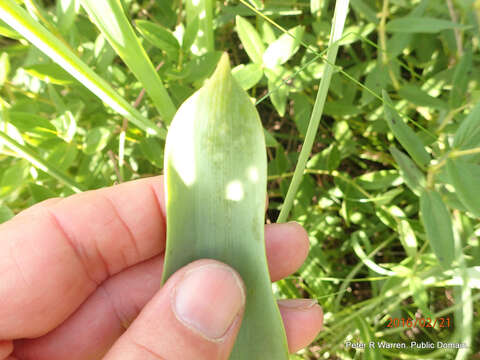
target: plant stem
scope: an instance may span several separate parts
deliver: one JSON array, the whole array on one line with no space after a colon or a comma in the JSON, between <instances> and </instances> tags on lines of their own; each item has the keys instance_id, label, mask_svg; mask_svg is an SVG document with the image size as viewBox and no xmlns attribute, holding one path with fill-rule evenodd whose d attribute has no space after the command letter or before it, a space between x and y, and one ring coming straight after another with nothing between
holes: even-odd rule
<instances>
[{"instance_id":1,"label":"plant stem","mask_svg":"<svg viewBox=\"0 0 480 360\"><path fill-rule=\"evenodd\" d=\"M396 91L400 88L399 84L393 71L389 64L387 49L386 30L386 21L388 14L389 0L383 0L383 6L381 16L381 20L379 24L378 32L379 38L379 49L381 53L382 65L387 68L388 73L392 81L393 85Z\"/></svg>"}]
</instances>

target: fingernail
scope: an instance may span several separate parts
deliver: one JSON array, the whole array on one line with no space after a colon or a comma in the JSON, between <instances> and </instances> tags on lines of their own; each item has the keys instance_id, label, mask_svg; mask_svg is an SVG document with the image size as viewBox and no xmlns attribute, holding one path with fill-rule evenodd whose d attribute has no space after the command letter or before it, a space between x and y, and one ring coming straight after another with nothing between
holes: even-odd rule
<instances>
[{"instance_id":1,"label":"fingernail","mask_svg":"<svg viewBox=\"0 0 480 360\"><path fill-rule=\"evenodd\" d=\"M234 271L224 265L216 264L208 264L187 271L175 290L173 309L178 320L191 329L199 333L210 340L217 340L222 338L227 332L232 325L243 308L245 303L245 294L241 279Z\"/></svg>"},{"instance_id":2,"label":"fingernail","mask_svg":"<svg viewBox=\"0 0 480 360\"><path fill-rule=\"evenodd\" d=\"M278 300L278 304L283 307L290 308L298 310L305 310L309 309L318 304L317 300L313 299L284 299L282 300Z\"/></svg>"}]
</instances>

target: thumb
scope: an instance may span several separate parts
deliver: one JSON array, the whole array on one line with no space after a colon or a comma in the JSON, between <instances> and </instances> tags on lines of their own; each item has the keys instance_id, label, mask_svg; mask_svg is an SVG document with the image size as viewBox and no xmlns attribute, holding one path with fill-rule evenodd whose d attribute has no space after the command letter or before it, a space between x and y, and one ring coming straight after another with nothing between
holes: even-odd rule
<instances>
[{"instance_id":1,"label":"thumb","mask_svg":"<svg viewBox=\"0 0 480 360\"><path fill-rule=\"evenodd\" d=\"M245 291L243 283L237 272L221 262L206 259L196 261L177 271L143 309L137 318L106 355L104 360L127 360L154 359L169 360L173 359L192 360L224 360L228 359L241 323L245 302Z\"/></svg>"}]
</instances>

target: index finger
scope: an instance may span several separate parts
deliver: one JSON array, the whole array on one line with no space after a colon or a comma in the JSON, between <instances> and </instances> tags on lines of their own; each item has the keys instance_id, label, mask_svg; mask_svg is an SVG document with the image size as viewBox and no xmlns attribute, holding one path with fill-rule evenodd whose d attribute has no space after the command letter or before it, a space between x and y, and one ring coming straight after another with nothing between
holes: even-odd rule
<instances>
[{"instance_id":1,"label":"index finger","mask_svg":"<svg viewBox=\"0 0 480 360\"><path fill-rule=\"evenodd\" d=\"M98 190L90 191L67 198L38 205L18 215L10 221L0 226L0 340L43 335L71 315L75 310L106 278L127 268L161 253L165 247L165 211L163 189L163 177L153 177Z\"/></svg>"}]
</instances>

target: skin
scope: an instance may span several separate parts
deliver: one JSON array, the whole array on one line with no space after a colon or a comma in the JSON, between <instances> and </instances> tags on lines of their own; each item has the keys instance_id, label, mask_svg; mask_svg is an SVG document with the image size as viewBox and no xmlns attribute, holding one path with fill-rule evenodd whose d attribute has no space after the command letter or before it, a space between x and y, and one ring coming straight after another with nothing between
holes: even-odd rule
<instances>
[{"instance_id":1,"label":"skin","mask_svg":"<svg viewBox=\"0 0 480 360\"><path fill-rule=\"evenodd\" d=\"M198 359L227 359L241 323L242 310L221 341L215 341L199 334L177 318L171 304L172 294L187 272L202 266L218 263L215 269L227 266L209 259L196 261L177 271L162 288L160 283L165 245L165 209L163 189L163 177L152 177L98 190L90 191L63 199L49 199L22 212L0 227L0 360L114 359ZM272 282L294 273L306 258L308 251L308 239L305 230L297 223L265 225L265 235L268 263ZM294 352L308 345L321 329L323 320L322 308L310 301L291 301L281 300L279 304L287 335L290 352ZM200 287L198 297L205 291Z\"/></svg>"}]
</instances>

